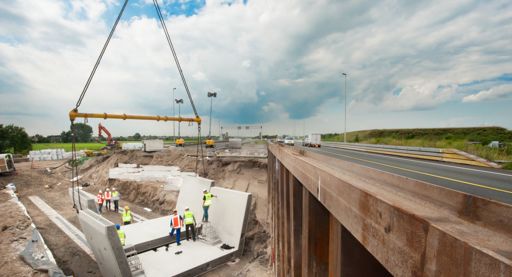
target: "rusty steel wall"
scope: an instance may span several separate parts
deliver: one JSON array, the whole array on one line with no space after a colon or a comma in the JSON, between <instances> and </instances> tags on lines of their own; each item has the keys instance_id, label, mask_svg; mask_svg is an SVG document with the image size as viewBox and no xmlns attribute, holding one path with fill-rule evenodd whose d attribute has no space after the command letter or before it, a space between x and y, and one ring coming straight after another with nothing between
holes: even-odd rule
<instances>
[{"instance_id":1,"label":"rusty steel wall","mask_svg":"<svg viewBox=\"0 0 512 277\"><path fill-rule=\"evenodd\" d=\"M276 276L512 276L512 206L487 200L339 160L289 147L269 143L268 170L269 215L271 224L272 248L271 262Z\"/></svg>"}]
</instances>

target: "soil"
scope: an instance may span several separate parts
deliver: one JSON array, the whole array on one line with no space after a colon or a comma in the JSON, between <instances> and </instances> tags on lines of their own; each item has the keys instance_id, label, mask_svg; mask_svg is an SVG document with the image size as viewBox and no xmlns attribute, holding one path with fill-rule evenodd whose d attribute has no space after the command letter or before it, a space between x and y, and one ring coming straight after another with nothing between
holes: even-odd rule
<instances>
[{"instance_id":1,"label":"soil","mask_svg":"<svg viewBox=\"0 0 512 277\"><path fill-rule=\"evenodd\" d=\"M17 185L19 199L23 203L53 254L58 264L65 274L77 276L101 276L97 264L44 215L27 197L37 195L74 225L80 228L72 202L67 192L70 185L71 169L65 165L53 170L49 173L47 169L61 164L63 162L41 161L34 164L27 162L17 164L17 175L0 177L0 188L11 182ZM253 198L247 230L244 254L240 259L219 267L203 276L270 276L268 268L269 247L268 242L269 238L267 216L267 177L266 160L237 159L229 160L205 159L206 170L199 164L201 176L214 180L216 186L244 191L252 193ZM108 170L120 163L134 163L142 165L154 165L179 166L182 171L194 171L196 166L195 147L175 150L167 150L151 153L145 153L141 151L119 151L113 154L93 158L88 160L80 167L81 183L87 186L83 189L95 195L100 189L116 187L121 195L121 206L128 205L134 212L148 218L155 218L168 214L175 205L178 192L164 191L161 183L108 180ZM17 257L19 250L12 248L4 248L2 236L0 253L11 253L0 257L0 264L3 268L5 264L17 268L28 267ZM107 212L102 214L114 223L121 223L120 215L112 212ZM9 227L16 226L16 222L20 220L21 216L16 215L13 220L2 224ZM18 263L10 263L14 259L19 259ZM149 212L143 208L148 208L153 211ZM21 276L30 276L30 274L22 274ZM26 238L30 236L18 235ZM0 212L5 213L4 208Z\"/></svg>"}]
</instances>

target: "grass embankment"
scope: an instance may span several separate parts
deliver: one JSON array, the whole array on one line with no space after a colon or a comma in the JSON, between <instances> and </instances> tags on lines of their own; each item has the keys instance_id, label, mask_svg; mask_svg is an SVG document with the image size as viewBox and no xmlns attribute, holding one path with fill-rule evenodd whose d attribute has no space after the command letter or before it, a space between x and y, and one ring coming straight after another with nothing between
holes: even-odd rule
<instances>
[{"instance_id":1,"label":"grass embankment","mask_svg":"<svg viewBox=\"0 0 512 277\"><path fill-rule=\"evenodd\" d=\"M499 127L474 127L470 128L443 128L421 129L390 129L372 130L356 131L347 133L347 142L353 142L375 144L406 146L431 147L442 148L455 148L484 158L492 161L501 160L512 161L512 131ZM326 134L322 136L322 140L329 141L343 141L343 134ZM487 146L492 141L497 141L504 142L505 146L501 148L491 148ZM512 169L512 163L504 165L504 168Z\"/></svg>"}]
</instances>

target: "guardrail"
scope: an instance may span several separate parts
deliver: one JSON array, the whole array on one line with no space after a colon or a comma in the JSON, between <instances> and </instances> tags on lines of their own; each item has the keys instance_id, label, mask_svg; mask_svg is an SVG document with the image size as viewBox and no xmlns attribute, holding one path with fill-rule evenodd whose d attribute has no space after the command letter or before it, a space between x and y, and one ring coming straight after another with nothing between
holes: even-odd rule
<instances>
[{"instance_id":1,"label":"guardrail","mask_svg":"<svg viewBox=\"0 0 512 277\"><path fill-rule=\"evenodd\" d=\"M373 153L390 155L429 160L447 162L485 167L500 168L500 166L495 163L465 152L455 149L434 148L420 147L395 146L389 145L367 144L352 143L330 142L322 141L322 145L328 147L347 149Z\"/></svg>"}]
</instances>

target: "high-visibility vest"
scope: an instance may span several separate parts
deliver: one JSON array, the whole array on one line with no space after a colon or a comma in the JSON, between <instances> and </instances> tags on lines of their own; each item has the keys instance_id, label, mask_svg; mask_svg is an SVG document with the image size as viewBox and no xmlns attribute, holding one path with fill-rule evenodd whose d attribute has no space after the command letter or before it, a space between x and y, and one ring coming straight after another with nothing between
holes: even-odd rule
<instances>
[{"instance_id":1,"label":"high-visibility vest","mask_svg":"<svg viewBox=\"0 0 512 277\"><path fill-rule=\"evenodd\" d=\"M171 224L173 228L179 229L181 228L181 224L179 215L172 215L171 218Z\"/></svg>"},{"instance_id":2,"label":"high-visibility vest","mask_svg":"<svg viewBox=\"0 0 512 277\"><path fill-rule=\"evenodd\" d=\"M122 218L123 222L131 222L132 218L131 213L131 211L127 210L129 211L125 210L122 214Z\"/></svg>"},{"instance_id":3,"label":"high-visibility vest","mask_svg":"<svg viewBox=\"0 0 512 277\"><path fill-rule=\"evenodd\" d=\"M184 221L185 225L192 224L194 223L194 216L192 212L190 211L185 211L184 214Z\"/></svg>"},{"instance_id":4,"label":"high-visibility vest","mask_svg":"<svg viewBox=\"0 0 512 277\"><path fill-rule=\"evenodd\" d=\"M112 196L113 200L119 200L119 192L118 191L114 191L113 193L112 191Z\"/></svg>"},{"instance_id":5,"label":"high-visibility vest","mask_svg":"<svg viewBox=\"0 0 512 277\"><path fill-rule=\"evenodd\" d=\"M103 200L103 195L102 194L98 194L97 197L97 202L98 204L102 204L104 199Z\"/></svg>"},{"instance_id":6,"label":"high-visibility vest","mask_svg":"<svg viewBox=\"0 0 512 277\"><path fill-rule=\"evenodd\" d=\"M108 191L106 192L105 193L105 200L110 200L111 198L111 193L112 192Z\"/></svg>"},{"instance_id":7,"label":"high-visibility vest","mask_svg":"<svg viewBox=\"0 0 512 277\"><path fill-rule=\"evenodd\" d=\"M121 242L122 246L125 246L125 242L126 238L125 232L122 230L117 230L118 235Z\"/></svg>"},{"instance_id":8,"label":"high-visibility vest","mask_svg":"<svg viewBox=\"0 0 512 277\"><path fill-rule=\"evenodd\" d=\"M210 193L206 193L205 195L204 193L204 198L205 198L203 206L210 206L212 202L212 197L214 196Z\"/></svg>"}]
</instances>

